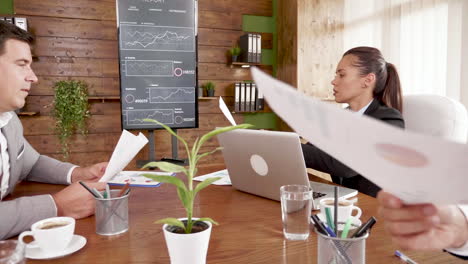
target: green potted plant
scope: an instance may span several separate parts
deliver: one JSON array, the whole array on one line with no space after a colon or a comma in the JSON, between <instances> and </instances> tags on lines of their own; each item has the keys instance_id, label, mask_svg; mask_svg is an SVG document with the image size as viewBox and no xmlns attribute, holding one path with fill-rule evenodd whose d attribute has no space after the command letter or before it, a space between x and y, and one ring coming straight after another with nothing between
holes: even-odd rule
<instances>
[{"instance_id":1,"label":"green potted plant","mask_svg":"<svg viewBox=\"0 0 468 264\"><path fill-rule=\"evenodd\" d=\"M241 53L241 48L239 46L235 46L229 49L229 51L231 55L232 62L237 62L238 58L238 57Z\"/></svg>"},{"instance_id":2,"label":"green potted plant","mask_svg":"<svg viewBox=\"0 0 468 264\"><path fill-rule=\"evenodd\" d=\"M209 81L210 82L205 83L203 87L206 92L206 93L208 97L212 97L214 96L215 88L215 84L213 82Z\"/></svg>"},{"instance_id":3,"label":"green potted plant","mask_svg":"<svg viewBox=\"0 0 468 264\"><path fill-rule=\"evenodd\" d=\"M176 177L170 176L157 176L150 174L142 174L146 177L159 182L171 184L176 186L178 196L186 212L186 218L167 218L159 220L154 223L164 223L163 230L172 264L205 264L206 258L212 224L217 224L213 219L205 217L197 218L192 215L194 202L196 195L203 189L212 183L220 179L220 177L207 179L194 186L193 179L197 172L197 163L203 158L221 149L220 147L205 153L199 154L200 149L205 142L214 136L229 131L241 128L248 128L253 125L248 124L244 124L216 129L196 139L191 149L183 138L176 134L172 129L156 120L150 119L144 119L145 122L153 122L161 126L178 139L184 146L187 152L189 165L185 167L166 162L150 162L143 167L157 167L163 171L170 172L183 173L186 178L186 183L182 180Z\"/></svg>"},{"instance_id":4,"label":"green potted plant","mask_svg":"<svg viewBox=\"0 0 468 264\"><path fill-rule=\"evenodd\" d=\"M69 155L69 144L70 138L75 131L80 131L83 135L87 135L87 124L86 122L90 115L89 109L87 84L81 81L68 80L66 81L59 81L54 84L54 96L52 113L51 113L55 120L55 129L61 145L63 154L65 159L68 159Z\"/></svg>"}]
</instances>

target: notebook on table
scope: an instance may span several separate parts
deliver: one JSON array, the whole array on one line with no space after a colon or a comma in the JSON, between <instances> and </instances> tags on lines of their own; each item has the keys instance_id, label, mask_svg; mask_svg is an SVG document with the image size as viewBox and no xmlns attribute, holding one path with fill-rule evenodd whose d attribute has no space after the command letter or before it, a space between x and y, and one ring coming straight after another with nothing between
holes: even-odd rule
<instances>
[{"instance_id":1,"label":"notebook on table","mask_svg":"<svg viewBox=\"0 0 468 264\"><path fill-rule=\"evenodd\" d=\"M288 132L243 129L239 129L217 135L221 146L227 170L228 169L233 187L241 191L279 201L280 199L280 187L284 185L297 184L307 185L311 186L314 193L314 200L313 207L315 210L319 209L319 200L330 197L334 197L334 185L310 181L308 178L299 137L296 133ZM339 186L339 198L342 199L351 197L357 195L357 190L347 188Z\"/></svg>"}]
</instances>

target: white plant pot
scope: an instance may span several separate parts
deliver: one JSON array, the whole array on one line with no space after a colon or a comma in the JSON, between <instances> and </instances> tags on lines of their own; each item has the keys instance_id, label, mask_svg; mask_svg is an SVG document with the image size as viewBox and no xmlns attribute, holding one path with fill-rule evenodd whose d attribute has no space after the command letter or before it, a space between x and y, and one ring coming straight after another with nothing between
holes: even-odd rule
<instances>
[{"instance_id":1,"label":"white plant pot","mask_svg":"<svg viewBox=\"0 0 468 264\"><path fill-rule=\"evenodd\" d=\"M179 234L171 232L166 230L167 224L163 225L163 229L167 247L168 248L171 264L205 264L211 231L212 225L210 222L203 222L209 225L208 229L201 232L190 234ZM186 220L186 218L182 218L178 220Z\"/></svg>"}]
</instances>

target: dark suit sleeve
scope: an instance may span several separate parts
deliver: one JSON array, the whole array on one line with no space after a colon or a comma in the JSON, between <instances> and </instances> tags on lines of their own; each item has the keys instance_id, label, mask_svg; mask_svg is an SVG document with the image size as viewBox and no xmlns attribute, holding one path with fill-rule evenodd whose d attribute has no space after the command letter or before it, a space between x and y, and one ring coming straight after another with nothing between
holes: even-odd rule
<instances>
[{"instance_id":1,"label":"dark suit sleeve","mask_svg":"<svg viewBox=\"0 0 468 264\"><path fill-rule=\"evenodd\" d=\"M334 176L338 176L346 178L352 177L358 175L355 171L351 169L339 161L335 159L326 153L315 146L310 144L301 144L303 153L305 159L306 167L321 171L330 174Z\"/></svg>"}]
</instances>

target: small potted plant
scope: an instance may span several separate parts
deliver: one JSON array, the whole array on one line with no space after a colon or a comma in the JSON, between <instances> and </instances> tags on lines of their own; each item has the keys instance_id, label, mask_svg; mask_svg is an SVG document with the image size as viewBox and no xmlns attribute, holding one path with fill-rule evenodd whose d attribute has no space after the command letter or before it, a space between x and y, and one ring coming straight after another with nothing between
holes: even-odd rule
<instances>
[{"instance_id":1,"label":"small potted plant","mask_svg":"<svg viewBox=\"0 0 468 264\"><path fill-rule=\"evenodd\" d=\"M178 139L184 146L187 152L189 164L187 168L185 167L166 162L150 162L143 167L157 167L163 171L170 172L183 173L186 177L186 183L177 177L169 176L157 176L150 174L142 174L146 177L159 182L173 184L177 189L177 193L186 212L186 217L182 218L167 218L156 221L155 223L162 223L164 235L172 264L205 264L211 230L212 224L217 224L213 219L205 217L197 218L193 216L193 207L195 198L199 191L221 178L218 177L207 179L193 186L193 178L197 172L197 164L200 159L209 155L221 149L220 147L205 153L199 154L200 149L204 143L212 137L225 132L241 128L248 128L253 125L248 124L244 124L216 129L196 139L190 151L187 142L170 128L156 120L150 119L144 119L145 122L153 122L161 126Z\"/></svg>"},{"instance_id":2,"label":"small potted plant","mask_svg":"<svg viewBox=\"0 0 468 264\"><path fill-rule=\"evenodd\" d=\"M230 49L229 50L229 51L231 55L232 62L236 62L238 61L238 57L241 53L241 48L239 46L235 46Z\"/></svg>"},{"instance_id":3,"label":"small potted plant","mask_svg":"<svg viewBox=\"0 0 468 264\"><path fill-rule=\"evenodd\" d=\"M88 93L87 84L81 81L69 80L64 81L59 81L54 84L54 95L52 115L56 121L55 125L55 129L61 145L63 154L65 159L68 159L69 155L69 144L70 138L75 131L80 131L83 135L87 135L87 120L90 116L88 100Z\"/></svg>"},{"instance_id":4,"label":"small potted plant","mask_svg":"<svg viewBox=\"0 0 468 264\"><path fill-rule=\"evenodd\" d=\"M209 81L210 82L205 83L203 87L205 90L208 97L212 97L214 96L215 88L215 84L213 82Z\"/></svg>"}]
</instances>

